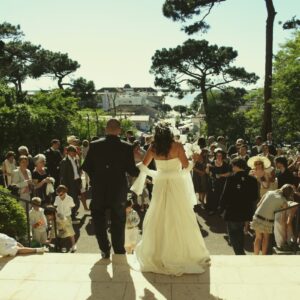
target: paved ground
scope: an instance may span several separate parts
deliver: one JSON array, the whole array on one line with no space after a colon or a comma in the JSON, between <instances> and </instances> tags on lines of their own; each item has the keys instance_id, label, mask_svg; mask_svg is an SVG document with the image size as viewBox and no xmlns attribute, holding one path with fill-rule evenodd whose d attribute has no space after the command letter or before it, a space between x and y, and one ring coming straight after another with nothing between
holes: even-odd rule
<instances>
[{"instance_id":1,"label":"paved ground","mask_svg":"<svg viewBox=\"0 0 300 300\"><path fill-rule=\"evenodd\" d=\"M224 221L217 215L213 216L208 216L206 211L200 209L198 213L198 221L201 227L201 231L204 238L207 246L209 250L212 255L234 255L232 248L228 245L227 241L226 226ZM79 216L82 217L82 222L78 225L74 225L78 240L78 253L99 253L99 249L94 234L93 226L91 223L91 218L89 212L84 212L81 206ZM246 249L247 253L252 253L252 239L250 236L246 236Z\"/></svg>"},{"instance_id":2,"label":"paved ground","mask_svg":"<svg viewBox=\"0 0 300 300\"><path fill-rule=\"evenodd\" d=\"M149 273L142 273L135 270L131 267L134 263L134 256L113 255L110 260L99 260L99 254L66 254L51 253L42 255L18 256L14 258L0 258L0 300L22 300L26 299L35 300L71 300L76 299L81 300L85 299L92 300L129 300L142 299L146 300L155 299L194 300L198 299L205 300L213 299L248 300L294 300L299 299L300 273L300 256L294 256L211 256L211 265L204 274L196 275L185 275L178 277Z\"/></svg>"}]
</instances>

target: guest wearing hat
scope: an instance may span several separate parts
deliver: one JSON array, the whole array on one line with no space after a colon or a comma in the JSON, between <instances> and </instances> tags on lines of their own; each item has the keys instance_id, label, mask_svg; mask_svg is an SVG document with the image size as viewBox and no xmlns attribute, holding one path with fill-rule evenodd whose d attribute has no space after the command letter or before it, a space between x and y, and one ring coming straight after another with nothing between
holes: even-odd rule
<instances>
[{"instance_id":1,"label":"guest wearing hat","mask_svg":"<svg viewBox=\"0 0 300 300\"><path fill-rule=\"evenodd\" d=\"M33 240L41 245L45 244L47 240L47 221L44 213L44 209L40 207L42 202L40 197L33 197L31 201L32 205L32 208L29 213L29 218L32 231Z\"/></svg>"},{"instance_id":2,"label":"guest wearing hat","mask_svg":"<svg viewBox=\"0 0 300 300\"><path fill-rule=\"evenodd\" d=\"M254 156L249 159L247 163L250 168L251 168L250 175L254 176L257 180L259 185L260 191L260 197L262 197L266 192L274 190L277 188L277 183L275 177L275 171L273 167L271 167L271 163L269 159L267 157L261 156Z\"/></svg>"}]
</instances>

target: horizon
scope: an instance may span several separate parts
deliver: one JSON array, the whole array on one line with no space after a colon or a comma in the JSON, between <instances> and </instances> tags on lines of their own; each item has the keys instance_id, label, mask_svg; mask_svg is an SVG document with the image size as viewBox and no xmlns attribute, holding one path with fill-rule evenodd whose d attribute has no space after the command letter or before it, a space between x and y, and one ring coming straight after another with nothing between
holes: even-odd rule
<instances>
[{"instance_id":1,"label":"horizon","mask_svg":"<svg viewBox=\"0 0 300 300\"><path fill-rule=\"evenodd\" d=\"M210 44L233 47L239 54L234 65L245 68L249 72L255 72L260 78L256 85L243 86L247 89L263 87L265 46L265 32L266 10L264 1L258 0L253 1L239 0L226 1L216 6L206 21L212 26L206 34L196 34L189 36L180 30L181 24L164 17L162 13L162 6L165 0L133 0L124 2L120 0L105 1L89 0L76 2L69 0L62 1L56 0L47 0L43 1L29 0L25 2L20 0L11 0L3 2L0 14L1 19L14 25L20 25L25 35L23 39L40 45L45 49L67 53L71 59L77 60L81 67L70 77L74 79L80 77L94 81L96 89L107 87L122 87L126 84L136 87L152 87L158 89L154 85L154 76L150 74L151 58L158 49L175 47L190 38L208 40ZM290 0L284 1L274 0L274 5L277 12L274 24L274 55L278 51L279 45L292 37L293 30L284 31L278 22L283 22L294 16L300 4L298 0ZM48 78L42 78L38 80L29 79L23 84L24 90L30 90L51 89L56 87L56 82ZM235 82L234 86L242 86Z\"/></svg>"}]
</instances>

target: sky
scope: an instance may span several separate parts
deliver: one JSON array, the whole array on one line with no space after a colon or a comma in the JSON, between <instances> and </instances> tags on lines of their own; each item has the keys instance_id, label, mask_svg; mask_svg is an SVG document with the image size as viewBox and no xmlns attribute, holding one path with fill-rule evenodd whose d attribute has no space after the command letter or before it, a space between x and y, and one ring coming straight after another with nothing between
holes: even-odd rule
<instances>
[{"instance_id":1,"label":"sky","mask_svg":"<svg viewBox=\"0 0 300 300\"><path fill-rule=\"evenodd\" d=\"M190 37L180 30L182 24L173 21L164 17L162 13L163 0L0 0L0 22L8 22L15 25L19 24L25 35L24 39L50 50L68 53L70 58L78 61L81 66L79 70L73 74L73 78L83 77L94 81L97 88L116 86L121 87L128 83L134 87L154 87L154 76L149 73L151 65L151 58L157 49L174 47L182 43ZM249 72L254 72L261 77L256 86L262 86L264 70L266 9L264 0L227 0L214 8L207 20L211 27L207 34L196 34L191 37L195 39L207 39L210 43L222 46L230 46L237 50L239 55L235 62L236 66L243 67ZM291 31L284 31L278 22L287 20L296 15L300 16L300 0L273 0L277 13L274 26L274 53L278 52L279 46L291 37ZM44 78L40 80L27 80L24 84L24 89L30 90L45 89L56 87L56 83L50 79Z\"/></svg>"}]
</instances>

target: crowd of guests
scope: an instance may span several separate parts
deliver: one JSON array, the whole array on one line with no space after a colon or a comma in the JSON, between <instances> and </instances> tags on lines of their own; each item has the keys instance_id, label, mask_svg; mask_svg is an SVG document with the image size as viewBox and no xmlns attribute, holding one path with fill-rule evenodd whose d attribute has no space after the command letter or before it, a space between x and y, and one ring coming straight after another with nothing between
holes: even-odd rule
<instances>
[{"instance_id":1,"label":"crowd of guests","mask_svg":"<svg viewBox=\"0 0 300 300\"><path fill-rule=\"evenodd\" d=\"M2 165L3 180L2 184L12 192L16 196L24 200L30 201L30 210L29 214L33 241L43 245L50 242L56 235L54 232L54 226L50 226L55 220L55 226L59 237L64 238L70 238L72 252L76 252L75 235L73 224L81 223L77 216L81 200L85 211L89 211L86 201L89 183L88 176L82 172L80 167L89 147L89 143L86 139L82 143L74 136L67 137L67 145L62 149L59 139L53 139L50 144L50 147L43 152L32 156L26 146L19 146L17 155L12 151L8 152ZM26 210L26 202L21 200L20 203Z\"/></svg>"},{"instance_id":2,"label":"crowd of guests","mask_svg":"<svg viewBox=\"0 0 300 300\"><path fill-rule=\"evenodd\" d=\"M254 253L259 255L260 251L264 254L268 253L270 236L274 231L276 243L278 247L286 250L293 244L299 243L299 237L295 235L295 217L298 207L296 206L300 201L300 153L292 156L284 152L282 148L273 142L271 132L265 142L262 137L257 136L252 147L246 143L243 139L239 138L234 145L227 146L225 138L221 136L216 139L212 136L207 139L199 138L196 143L186 145L186 151L191 154L196 152L196 158L193 173L193 179L195 191L199 200L199 206L206 210L211 215L223 213L227 224L229 237L236 254L245 254L243 247L244 233L251 229L255 232ZM293 205L295 207L275 214L277 210L283 209Z\"/></svg>"},{"instance_id":3,"label":"crowd of guests","mask_svg":"<svg viewBox=\"0 0 300 300\"><path fill-rule=\"evenodd\" d=\"M300 155L293 157L288 156L280 147L273 142L271 133L269 133L265 142L260 136L256 137L254 145L250 145L240 138L232 145L227 145L226 139L222 136L216 137L200 138L194 143L184 144L187 155L194 160L194 166L192 174L195 192L199 202L198 206L207 211L208 215L222 214L225 219L231 244L236 254L245 254L243 247L244 234L251 230L255 231L254 254L266 254L269 246L270 235L273 231L275 225L275 235L277 246L282 248L291 242L299 242L299 237L295 236L293 226L298 207L274 215L276 210L300 203ZM33 157L26 146L19 146L17 155L12 151L7 152L5 159L2 165L3 185L22 199L31 200L30 222L32 227L32 238L41 244L49 243L55 236L53 227L50 231L48 224L56 222L59 237L69 238L72 245L71 251L76 252L73 224L80 222L77 218L78 210L81 202L85 211L89 210L87 203L89 187L89 179L87 174L82 171L81 166L87 154L89 147L89 140L80 141L74 136L68 136L67 145L62 148L60 141L56 139L52 140L49 148ZM151 200L152 186L152 177L147 177L143 194L139 196L129 192L129 199L126 204L127 220L126 224L125 247L128 253L132 253L137 242L139 233L142 227L143 218ZM152 135L146 135L136 138L133 132L129 130L123 138L132 145L135 162L141 162L152 141ZM128 176L128 188L132 185L135 179ZM148 167L155 170L155 164L153 160ZM175 140L180 141L180 136L174 136Z\"/></svg>"}]
</instances>

